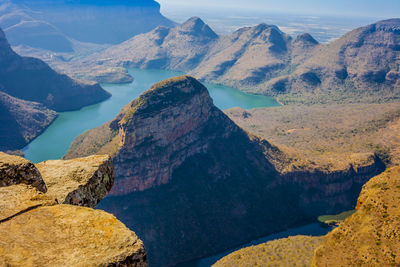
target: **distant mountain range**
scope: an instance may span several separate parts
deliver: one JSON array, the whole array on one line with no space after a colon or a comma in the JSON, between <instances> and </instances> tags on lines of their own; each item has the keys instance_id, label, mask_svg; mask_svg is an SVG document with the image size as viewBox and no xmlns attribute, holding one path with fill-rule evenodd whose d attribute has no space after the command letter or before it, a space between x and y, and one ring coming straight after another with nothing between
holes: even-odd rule
<instances>
[{"instance_id":1,"label":"distant mountain range","mask_svg":"<svg viewBox=\"0 0 400 267\"><path fill-rule=\"evenodd\" d=\"M0 29L0 119L2 127L0 134L0 150L7 150L20 149L39 134L55 119L56 113L51 110L64 111L78 109L84 106L99 102L108 98L110 94L104 90L97 84L84 84L71 79L67 75L60 74L51 69L48 65L39 59L26 57L21 57L12 50L3 32Z\"/></svg>"},{"instance_id":2,"label":"distant mountain range","mask_svg":"<svg viewBox=\"0 0 400 267\"><path fill-rule=\"evenodd\" d=\"M159 4L153 0L109 1L69 1L65 0L51 1L47 0L39 1L11 0L0 0L0 25L6 33L12 45L28 45L32 47L45 49L58 52L70 52L74 50L72 39L82 42L101 44L117 44L126 40L137 34L149 31L160 25L171 27L175 24L161 15Z\"/></svg>"},{"instance_id":3,"label":"distant mountain range","mask_svg":"<svg viewBox=\"0 0 400 267\"><path fill-rule=\"evenodd\" d=\"M353 30L339 39L329 44L319 44L310 34L303 34L293 38L280 31L278 27L264 24L240 29L228 36L217 36L200 18L193 18L175 28L159 27L148 33L139 35L119 45L113 46L100 53L91 55L76 65L84 69L84 65L99 66L103 65L148 68L158 68L185 71L204 81L232 86L248 92L279 96L285 104L294 101L306 102L353 101L359 99L374 101L398 100L400 93L400 29L400 19L387 20Z\"/></svg>"}]
</instances>

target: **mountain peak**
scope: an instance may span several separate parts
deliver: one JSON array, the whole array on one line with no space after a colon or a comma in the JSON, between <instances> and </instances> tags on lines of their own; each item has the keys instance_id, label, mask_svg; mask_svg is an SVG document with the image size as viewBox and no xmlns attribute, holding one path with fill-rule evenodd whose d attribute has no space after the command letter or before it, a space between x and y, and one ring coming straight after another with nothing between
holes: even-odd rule
<instances>
[{"instance_id":1,"label":"mountain peak","mask_svg":"<svg viewBox=\"0 0 400 267\"><path fill-rule=\"evenodd\" d=\"M294 41L295 43L300 42L304 44L315 45L319 44L319 42L313 38L310 34L306 33L304 33L297 36Z\"/></svg>"},{"instance_id":2,"label":"mountain peak","mask_svg":"<svg viewBox=\"0 0 400 267\"><path fill-rule=\"evenodd\" d=\"M131 104L122 121L127 122L134 114L143 115L149 113L159 112L163 109L181 105L191 100L195 95L204 95L206 102L212 103L212 101L205 86L203 85L193 77L186 75L174 77L155 84L147 91L140 95L138 99L134 100Z\"/></svg>"},{"instance_id":3,"label":"mountain peak","mask_svg":"<svg viewBox=\"0 0 400 267\"><path fill-rule=\"evenodd\" d=\"M180 31L194 35L199 36L205 36L211 39L215 39L219 37L218 36L203 20L198 17L192 17L178 27Z\"/></svg>"}]
</instances>

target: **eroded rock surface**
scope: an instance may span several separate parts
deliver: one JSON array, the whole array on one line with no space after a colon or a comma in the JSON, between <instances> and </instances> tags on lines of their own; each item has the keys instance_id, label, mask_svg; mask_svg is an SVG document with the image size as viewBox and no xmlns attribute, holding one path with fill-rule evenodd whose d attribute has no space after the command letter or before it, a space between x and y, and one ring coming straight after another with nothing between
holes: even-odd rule
<instances>
[{"instance_id":1,"label":"eroded rock surface","mask_svg":"<svg viewBox=\"0 0 400 267\"><path fill-rule=\"evenodd\" d=\"M23 158L6 154L7 153L0 152L0 187L14 185L23 183L24 184L31 185L41 191L46 193L47 189L46 186L42 178L40 173L34 164Z\"/></svg>"},{"instance_id":2,"label":"eroded rock surface","mask_svg":"<svg viewBox=\"0 0 400 267\"><path fill-rule=\"evenodd\" d=\"M42 175L45 182L49 188L47 195L57 200L58 203L76 205L90 207L94 207L98 204L100 200L104 198L111 189L114 183L114 169L112 159L108 156L101 155L99 156L94 156L72 160L61 161L57 160L45 161L36 165Z\"/></svg>"},{"instance_id":3,"label":"eroded rock surface","mask_svg":"<svg viewBox=\"0 0 400 267\"><path fill-rule=\"evenodd\" d=\"M38 165L47 183L48 193L41 192L25 181L35 181L39 178L44 183L38 170L34 165L25 159L0 153L2 180L13 181L12 185L4 184L0 189L0 266L147 266L146 259L146 253L142 241L122 223L112 215L102 211L80 206L94 207L109 191L113 184L114 178L112 161L109 156L96 156L68 161L48 161ZM24 179L15 184L13 179L21 173ZM6 175L12 175L11 179ZM59 204L65 203L74 205Z\"/></svg>"},{"instance_id":4,"label":"eroded rock surface","mask_svg":"<svg viewBox=\"0 0 400 267\"><path fill-rule=\"evenodd\" d=\"M147 266L145 262L145 251L142 243L135 234L113 216L103 211L68 205L57 205L49 207L40 207L17 216L11 220L0 223L0 252L1 256L0 265L23 266L29 265L36 266L103 266L117 264L129 266Z\"/></svg>"}]
</instances>

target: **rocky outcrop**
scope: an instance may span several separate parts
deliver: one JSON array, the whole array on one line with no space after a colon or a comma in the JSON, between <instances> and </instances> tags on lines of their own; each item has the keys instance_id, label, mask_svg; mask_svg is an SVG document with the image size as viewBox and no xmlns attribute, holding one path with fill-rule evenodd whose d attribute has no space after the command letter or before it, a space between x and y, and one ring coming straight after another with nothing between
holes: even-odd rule
<instances>
[{"instance_id":1,"label":"rocky outcrop","mask_svg":"<svg viewBox=\"0 0 400 267\"><path fill-rule=\"evenodd\" d=\"M12 185L21 184L31 185L37 189L42 192L46 192L47 190L46 186L39 171L34 165L34 164L23 158L16 156L9 155L4 153L0 152L0 187L4 187Z\"/></svg>"},{"instance_id":2,"label":"rocky outcrop","mask_svg":"<svg viewBox=\"0 0 400 267\"><path fill-rule=\"evenodd\" d=\"M310 266L313 258L313 252L323 241L323 237L301 236L296 236L272 241L262 244L241 249L226 256L213 265L214 267L233 266L249 267L256 266L277 266L281 267L304 266Z\"/></svg>"},{"instance_id":3,"label":"rocky outcrop","mask_svg":"<svg viewBox=\"0 0 400 267\"><path fill-rule=\"evenodd\" d=\"M400 264L400 248L398 240L398 225L400 212L398 205L398 201L400 194L400 167L395 167L385 171L385 172L369 181L363 188L357 203L357 211L343 223L326 236L322 245L315 252L312 266L390 266Z\"/></svg>"},{"instance_id":4,"label":"rocky outcrop","mask_svg":"<svg viewBox=\"0 0 400 267\"><path fill-rule=\"evenodd\" d=\"M58 203L76 205L90 207L95 207L108 193L111 189L114 183L114 170L111 158L108 156L91 156L93 157L84 158L77 160L71 160L61 161L55 160L47 161L37 164L38 169L42 175L44 181L49 188L47 195L57 200Z\"/></svg>"},{"instance_id":5,"label":"rocky outcrop","mask_svg":"<svg viewBox=\"0 0 400 267\"><path fill-rule=\"evenodd\" d=\"M41 103L48 108L58 111L64 111L78 109L84 106L96 103L109 98L110 94L104 90L97 84L83 84L72 79L65 75L60 74L51 69L47 64L38 59L25 57L21 57L12 50L3 32L0 29L0 91L7 93L7 94L20 99Z\"/></svg>"},{"instance_id":6,"label":"rocky outcrop","mask_svg":"<svg viewBox=\"0 0 400 267\"><path fill-rule=\"evenodd\" d=\"M15 98L5 93L0 92L0 125L4 126L0 128L0 151L14 150L23 148L28 143L40 134L57 116L56 112L46 108L41 104L33 102L21 100L22 99Z\"/></svg>"},{"instance_id":7,"label":"rocky outcrop","mask_svg":"<svg viewBox=\"0 0 400 267\"><path fill-rule=\"evenodd\" d=\"M115 119L76 138L66 156L71 158L93 154L111 153L115 164L116 183L111 195L100 203L99 207L114 214L122 221L139 233L148 249L150 264L157 266L167 266L218 252L271 233L283 230L289 227L308 222L323 214L336 213L353 208L363 183L380 171L382 166L372 160L371 168L357 167L341 172L318 171L314 172L279 173L274 165L283 152L269 143L247 133L237 126L222 112L215 107L205 87L191 76L181 76L158 83L124 108ZM330 201L322 201L327 197Z\"/></svg>"},{"instance_id":8,"label":"rocky outcrop","mask_svg":"<svg viewBox=\"0 0 400 267\"><path fill-rule=\"evenodd\" d=\"M94 207L110 190L114 180L112 161L108 156L96 156L68 161L50 161L39 164L37 170L33 164L21 158L4 154L0 154L2 176L1 181L11 180L13 176L24 177L26 181L32 181L41 177L39 169L46 181L47 193L41 192L30 185L21 183L14 185L0 187L0 265L9 266L53 266L57 265L68 266L147 266L145 249L141 240L123 224L112 215L100 210L94 210L86 207ZM59 203L74 204L67 205Z\"/></svg>"}]
</instances>

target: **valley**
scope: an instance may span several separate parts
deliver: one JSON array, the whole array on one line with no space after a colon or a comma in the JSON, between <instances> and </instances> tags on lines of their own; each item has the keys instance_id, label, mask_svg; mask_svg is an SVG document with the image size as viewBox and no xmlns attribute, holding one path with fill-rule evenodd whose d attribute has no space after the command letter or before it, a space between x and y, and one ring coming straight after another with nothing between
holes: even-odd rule
<instances>
[{"instance_id":1,"label":"valley","mask_svg":"<svg viewBox=\"0 0 400 267\"><path fill-rule=\"evenodd\" d=\"M386 19L362 26L360 17L330 24L330 18L292 16L276 20L282 27L276 26L272 17L256 25L245 21L257 21L258 11L253 19L232 17L241 26L229 30L223 16L209 25L197 16L176 23L161 14L159 4L154 0L55 1L0 0L0 51L0 152L0 173L0 209L5 212L0 222L0 243L1 265L23 265L32 260L37 265L51 264L57 261L78 266L79 259L86 258L95 265L167 266L333 266L337 260L344 266L358 266L373 261L375 266L400 264L396 226L399 220L397 207L400 154L400 18ZM334 226L317 223L317 218L323 215L340 213L343 218ZM74 243L61 253L56 253L71 234ZM40 236L55 246L44 250ZM27 259L18 256L22 250L33 251ZM55 241L63 226L68 228L67 234ZM327 22L326 26L313 24L318 20ZM303 31L303 26L313 29L312 34ZM324 26L335 30L323 33ZM16 246L9 246L17 235ZM36 236L29 235L31 226Z\"/></svg>"}]
</instances>

